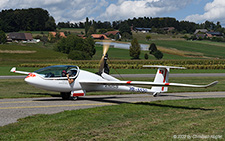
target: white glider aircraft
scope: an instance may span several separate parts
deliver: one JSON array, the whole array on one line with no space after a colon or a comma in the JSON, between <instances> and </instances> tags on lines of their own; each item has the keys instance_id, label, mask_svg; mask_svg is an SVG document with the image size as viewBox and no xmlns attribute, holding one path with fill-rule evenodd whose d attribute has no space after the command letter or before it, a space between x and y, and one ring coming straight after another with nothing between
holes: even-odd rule
<instances>
[{"instance_id":1,"label":"white glider aircraft","mask_svg":"<svg viewBox=\"0 0 225 141\"><path fill-rule=\"evenodd\" d=\"M10 71L16 73L25 74L29 75L24 79L27 83L41 89L52 91L60 92L63 99L72 99L76 100L80 96L85 96L86 92L95 91L116 91L137 92L153 94L155 96L161 93L168 91L168 86L186 87L205 88L216 85L218 81L213 82L207 85L195 85L175 83L168 83L169 77L169 73L170 69L186 69L182 67L162 66L142 66L145 67L157 67L158 69L155 77L154 82L137 81L121 81L114 77L108 74L109 70L108 71L107 56L108 46L104 46L103 51L103 56L100 62L100 68L98 73L92 73L81 69L77 66L67 65L59 65L46 67L33 72L17 71L14 66ZM135 87L135 85L139 85L152 86L152 88L150 89L138 87ZM69 78L61 73L63 72L67 72L70 71L70 75ZM73 79L72 83L67 80L69 79Z\"/></svg>"}]
</instances>

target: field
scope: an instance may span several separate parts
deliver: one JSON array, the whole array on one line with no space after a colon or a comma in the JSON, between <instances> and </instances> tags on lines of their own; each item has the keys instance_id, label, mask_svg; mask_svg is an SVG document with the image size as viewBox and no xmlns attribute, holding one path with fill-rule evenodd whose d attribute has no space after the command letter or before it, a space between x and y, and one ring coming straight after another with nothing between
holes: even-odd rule
<instances>
[{"instance_id":1,"label":"field","mask_svg":"<svg viewBox=\"0 0 225 141\"><path fill-rule=\"evenodd\" d=\"M198 99L182 100L162 101L138 103L122 104L118 105L72 111L65 111L60 113L49 115L37 115L21 119L20 119L18 123L14 123L0 128L0 140L175 140L177 139L182 140L195 139L200 140L206 136L208 140L212 140L216 139L223 140L225 135L225 130L224 126L225 120L225 107L224 98L217 98L213 99Z\"/></svg>"},{"instance_id":2,"label":"field","mask_svg":"<svg viewBox=\"0 0 225 141\"><path fill-rule=\"evenodd\" d=\"M224 43L214 43L207 41L198 41L172 40L154 40L148 41L144 40L140 40L141 43L145 43L150 44L154 42L158 47L164 54L163 60L169 60L174 59L172 60L191 59L208 59L219 58L224 59L225 53L225 47ZM31 62L36 63L36 62L40 63L57 62L64 63L69 61L66 54L61 53L53 51L52 49L54 45L49 43L45 45L40 43L36 44L12 44L0 45L0 61L1 59L0 66L13 65L18 65L22 63ZM110 48L109 52L109 56L111 60L130 60L131 58L129 55L129 50ZM92 60L100 60L102 52L102 47L96 44L96 49L97 51ZM148 51L142 51L140 57L141 60L145 60L144 55ZM149 60L155 60L155 58L151 55L149 55Z\"/></svg>"},{"instance_id":3,"label":"field","mask_svg":"<svg viewBox=\"0 0 225 141\"><path fill-rule=\"evenodd\" d=\"M41 63L50 62L56 62L60 60L64 60L67 59L67 55L59 52L56 52L52 50L53 46L52 44L48 44L44 45L42 43L34 44L21 44L11 43L13 44L0 45L0 50L3 51L7 50L10 51L21 51L21 53L9 53L11 52L5 53L0 53L0 66L12 66L27 62L28 63L34 63L43 62ZM25 51L33 51L33 53L28 53Z\"/></svg>"},{"instance_id":4,"label":"field","mask_svg":"<svg viewBox=\"0 0 225 141\"><path fill-rule=\"evenodd\" d=\"M138 33L134 33L133 37L139 39L139 42L142 43L148 44L155 43L157 46L162 47L169 49L175 49L179 51L183 51L192 52L191 54L187 54L194 58L197 57L202 57L194 54L203 54L204 57L216 58L220 58L223 59L225 55L225 43L218 42L204 41L187 41L180 37L185 36L183 35L171 35L153 34L148 34ZM153 38L149 41L148 42L145 38L146 35L149 35ZM161 51L163 52L166 51L162 49Z\"/></svg>"},{"instance_id":5,"label":"field","mask_svg":"<svg viewBox=\"0 0 225 141\"><path fill-rule=\"evenodd\" d=\"M194 52L203 53L204 56L215 58L219 58L221 59L225 58L225 47L222 45L216 45L206 44L208 42L205 42L205 44L201 44L201 43L193 41L151 41L160 46L161 46L169 48L174 48L178 50L188 51L190 52Z\"/></svg>"}]
</instances>

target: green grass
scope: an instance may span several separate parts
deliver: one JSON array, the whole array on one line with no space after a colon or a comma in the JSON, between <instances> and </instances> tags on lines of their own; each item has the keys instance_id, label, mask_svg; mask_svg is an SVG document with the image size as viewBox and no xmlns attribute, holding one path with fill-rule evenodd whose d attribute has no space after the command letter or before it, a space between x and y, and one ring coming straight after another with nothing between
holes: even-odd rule
<instances>
[{"instance_id":1,"label":"green grass","mask_svg":"<svg viewBox=\"0 0 225 141\"><path fill-rule=\"evenodd\" d=\"M21 98L38 97L43 97L55 96L56 94L59 95L59 93L57 93L46 91L40 89L34 88L35 87L29 85L22 79L8 79L10 80L4 79L0 79L0 99L3 98Z\"/></svg>"},{"instance_id":2,"label":"green grass","mask_svg":"<svg viewBox=\"0 0 225 141\"><path fill-rule=\"evenodd\" d=\"M109 58L112 60L131 60L131 58L129 54L129 50L125 49L111 48L110 48L108 52ZM175 55L164 53L163 60L172 59L176 60L177 59L192 59L194 58L180 56L176 55ZM98 45L96 45L96 53L93 57L93 60L100 60L100 59L102 55L102 46ZM149 56L148 60L156 60L156 58L152 55L149 54L149 51L141 51L140 58L141 60L145 60L144 56L146 52Z\"/></svg>"},{"instance_id":3,"label":"green grass","mask_svg":"<svg viewBox=\"0 0 225 141\"><path fill-rule=\"evenodd\" d=\"M161 46L167 48L173 48L184 51L196 52L203 53L204 55L204 56L216 58L221 58L221 59L225 58L225 49L224 45L219 45L221 44L214 45L210 43L212 42L202 42L205 44L203 44L200 42L191 41L179 40L154 40L147 43L154 43L158 46Z\"/></svg>"},{"instance_id":4,"label":"green grass","mask_svg":"<svg viewBox=\"0 0 225 141\"><path fill-rule=\"evenodd\" d=\"M61 62L63 63L67 61L67 55L62 53L56 52L52 50L54 44L48 44L44 45L41 43L37 43L39 44L12 44L0 45L0 50L15 50L36 51L35 53L25 54L17 54L1 53L0 56L0 60L1 60L0 64L1 66L12 65L19 65L19 64L28 62L33 63L39 63L57 62ZM202 47L200 47L204 44L198 42L178 41L176 41L154 40L156 41L146 42L145 43L149 43L154 42L158 45L161 46L168 48L175 48L179 50L190 51L196 51L198 50L195 49L199 49L198 51L204 53L205 55L223 58L222 56L224 55L225 47L222 47L218 45L214 46L209 44L203 45L207 47L206 49ZM124 49L110 48L108 53L111 60L130 60L131 58L129 55L129 50ZM164 60L173 59L192 59L194 58L186 57L164 53L164 57L163 58ZM98 60L101 58L102 54L102 46L96 45L96 53L93 58L93 60ZM144 54L149 52L147 51L142 51L140 57L140 59L144 60ZM150 55L149 56L149 60L155 60L154 56ZM212 50L213 47L213 52Z\"/></svg>"},{"instance_id":5,"label":"green grass","mask_svg":"<svg viewBox=\"0 0 225 141\"><path fill-rule=\"evenodd\" d=\"M201 44L205 44L209 45L218 46L225 47L225 43L223 42L216 42L204 40L200 41L194 41Z\"/></svg>"},{"instance_id":6,"label":"green grass","mask_svg":"<svg viewBox=\"0 0 225 141\"><path fill-rule=\"evenodd\" d=\"M224 124L225 122L225 104L224 102L225 98L217 98L213 99L200 99L182 100L164 101L148 102L125 104L87 109L72 111L66 111L51 115L37 115L18 120L20 121L3 127L0 127L0 140L130 140L174 140L174 135L187 135L191 136L198 135L220 135L224 140L225 132Z\"/></svg>"},{"instance_id":7,"label":"green grass","mask_svg":"<svg viewBox=\"0 0 225 141\"><path fill-rule=\"evenodd\" d=\"M22 79L8 79L10 80L4 79L0 79L0 98L17 98L30 97L34 97L59 96L59 93L55 92L51 92L42 90L29 85ZM186 78L178 77L171 77L169 81L170 82L178 83L195 84L207 84L212 82L216 80L220 81L219 82L216 86L205 89L206 88L192 88L174 87L170 87L168 92L198 92L217 91L225 91L225 77L190 77ZM127 94L131 92L89 92L91 93L87 93L87 95L107 95L112 94L110 95ZM155 79L153 78L124 78L124 80L148 81L152 81Z\"/></svg>"},{"instance_id":8,"label":"green grass","mask_svg":"<svg viewBox=\"0 0 225 141\"><path fill-rule=\"evenodd\" d=\"M185 36L182 34L175 35L169 34L160 34L154 33L156 34L152 33L145 33L137 32L139 33L133 32L132 35L133 33L133 38L136 38L140 41L146 41L146 35L150 35L151 36L151 40L185 40L182 38L181 37Z\"/></svg>"},{"instance_id":9,"label":"green grass","mask_svg":"<svg viewBox=\"0 0 225 141\"><path fill-rule=\"evenodd\" d=\"M12 54L13 53L0 53L0 61L1 59L0 65L3 66L7 66L16 65L27 62L32 63L37 63L44 62L42 63L49 62L54 62L52 61L58 62L56 61L67 59L67 55L62 53L58 52L52 50L52 44L48 44L45 46L44 47L42 43L36 44L17 44L11 43L13 44L8 44L0 45L0 50L12 50L31 51L35 51L35 53L20 54L16 53Z\"/></svg>"},{"instance_id":10,"label":"green grass","mask_svg":"<svg viewBox=\"0 0 225 141\"><path fill-rule=\"evenodd\" d=\"M17 66L24 63L30 63L35 64L35 63L39 64L43 63L59 63L64 64L68 62L67 55L59 52L55 52L53 49L54 44L49 44L43 45L42 43L34 44L17 44L14 43L10 44L0 45L0 50L11 50L16 51L14 50L29 51L35 51L35 53L27 53L23 54L13 53L0 53L0 66L6 67L7 66L14 67L12 66ZM129 55L129 50L124 49L110 48L108 53L111 60L130 60L131 58ZM100 59L102 55L102 46L96 45L96 53L93 57L93 60L100 60ZM164 54L164 59L187 59L187 57L178 56L176 55ZM139 58L144 60L144 54L149 52L143 51L142 51L140 56L141 57ZM151 55L149 55L149 60L155 60L155 58Z\"/></svg>"}]
</instances>

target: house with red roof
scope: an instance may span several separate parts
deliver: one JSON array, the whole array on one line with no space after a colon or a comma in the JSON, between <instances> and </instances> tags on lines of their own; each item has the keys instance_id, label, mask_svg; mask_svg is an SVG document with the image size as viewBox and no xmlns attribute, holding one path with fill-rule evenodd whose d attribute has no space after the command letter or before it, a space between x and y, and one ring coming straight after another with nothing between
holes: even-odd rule
<instances>
[{"instance_id":1,"label":"house with red roof","mask_svg":"<svg viewBox=\"0 0 225 141\"><path fill-rule=\"evenodd\" d=\"M58 33L60 36L61 37L67 38L66 37L64 33L64 32L49 32L49 34L50 34L54 37L56 37L56 34Z\"/></svg>"},{"instance_id":2,"label":"house with red roof","mask_svg":"<svg viewBox=\"0 0 225 141\"><path fill-rule=\"evenodd\" d=\"M105 34L93 34L90 36L94 39L101 39L99 40L109 39Z\"/></svg>"},{"instance_id":3,"label":"house with red roof","mask_svg":"<svg viewBox=\"0 0 225 141\"><path fill-rule=\"evenodd\" d=\"M116 30L114 31L109 31L104 34L107 36L113 35L113 36L117 35L119 40L120 38L121 40L122 35L121 37L120 31Z\"/></svg>"}]
</instances>

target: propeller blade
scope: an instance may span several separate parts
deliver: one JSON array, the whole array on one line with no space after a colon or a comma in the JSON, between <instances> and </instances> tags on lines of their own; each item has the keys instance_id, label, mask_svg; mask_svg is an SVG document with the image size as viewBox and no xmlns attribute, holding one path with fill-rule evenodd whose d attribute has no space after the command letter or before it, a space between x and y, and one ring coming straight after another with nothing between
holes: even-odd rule
<instances>
[{"instance_id":1,"label":"propeller blade","mask_svg":"<svg viewBox=\"0 0 225 141\"><path fill-rule=\"evenodd\" d=\"M105 42L103 45L103 56L105 56L109 48L110 44L111 43L106 44Z\"/></svg>"},{"instance_id":2,"label":"propeller blade","mask_svg":"<svg viewBox=\"0 0 225 141\"><path fill-rule=\"evenodd\" d=\"M109 49L110 43L105 43L104 41L103 46L103 55L101 59L99 64L100 64L99 72L103 72L102 71L104 67L104 58L107 53Z\"/></svg>"}]
</instances>

